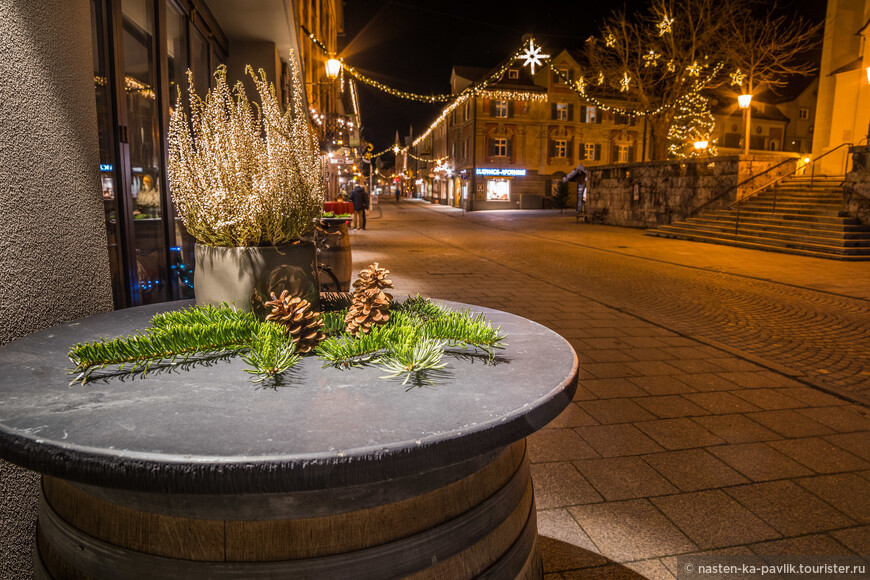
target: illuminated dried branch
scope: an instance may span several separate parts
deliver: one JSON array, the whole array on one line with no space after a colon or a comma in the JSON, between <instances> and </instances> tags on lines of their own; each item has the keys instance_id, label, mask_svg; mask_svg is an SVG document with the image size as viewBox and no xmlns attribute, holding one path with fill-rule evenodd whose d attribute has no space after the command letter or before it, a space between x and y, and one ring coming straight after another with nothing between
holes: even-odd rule
<instances>
[{"instance_id":1,"label":"illuminated dried branch","mask_svg":"<svg viewBox=\"0 0 870 580\"><path fill-rule=\"evenodd\" d=\"M196 95L192 76L189 71L190 124L183 110L180 93L170 121L168 174L173 198L180 216L189 233L201 243L216 246L246 246L279 245L297 240L310 231L322 211L325 185L319 148L305 116L300 74L292 52L290 58L293 85L292 106L283 114L272 86L262 70L256 75L250 66L246 72L253 78L260 97L260 104L255 113L240 81L231 91L227 83L225 66L218 67L215 73L215 86L203 100Z\"/></svg>"}]
</instances>

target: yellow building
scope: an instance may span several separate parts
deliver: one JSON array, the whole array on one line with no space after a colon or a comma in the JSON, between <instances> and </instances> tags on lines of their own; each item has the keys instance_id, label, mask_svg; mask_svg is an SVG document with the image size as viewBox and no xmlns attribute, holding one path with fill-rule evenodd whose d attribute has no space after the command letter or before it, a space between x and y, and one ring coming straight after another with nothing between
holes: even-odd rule
<instances>
[{"instance_id":1,"label":"yellow building","mask_svg":"<svg viewBox=\"0 0 870 580\"><path fill-rule=\"evenodd\" d=\"M870 65L870 51L867 44L870 33L870 0L828 0L820 74L818 105L814 123L813 154L816 158L838 147L841 148L822 161L824 172L832 174L843 174L847 147L840 147L847 142L856 145L866 143L870 118L870 87L867 70Z\"/></svg>"}]
</instances>

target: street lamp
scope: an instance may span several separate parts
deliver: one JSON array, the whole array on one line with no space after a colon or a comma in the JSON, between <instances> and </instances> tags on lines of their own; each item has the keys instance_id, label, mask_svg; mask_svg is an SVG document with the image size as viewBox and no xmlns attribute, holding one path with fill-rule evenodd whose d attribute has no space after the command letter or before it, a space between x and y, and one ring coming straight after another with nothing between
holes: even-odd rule
<instances>
[{"instance_id":1,"label":"street lamp","mask_svg":"<svg viewBox=\"0 0 870 580\"><path fill-rule=\"evenodd\" d=\"M703 155L707 148L710 143L706 140L700 140L693 143L694 148L699 155Z\"/></svg>"},{"instance_id":2,"label":"street lamp","mask_svg":"<svg viewBox=\"0 0 870 580\"><path fill-rule=\"evenodd\" d=\"M328 78L333 79L337 78L339 74L342 67L342 62L334 58L330 58L326 63L326 73Z\"/></svg>"},{"instance_id":3,"label":"street lamp","mask_svg":"<svg viewBox=\"0 0 870 580\"><path fill-rule=\"evenodd\" d=\"M738 102L739 106L744 112L744 154L749 155L750 124L751 106L752 94L742 94L738 96Z\"/></svg>"}]
</instances>

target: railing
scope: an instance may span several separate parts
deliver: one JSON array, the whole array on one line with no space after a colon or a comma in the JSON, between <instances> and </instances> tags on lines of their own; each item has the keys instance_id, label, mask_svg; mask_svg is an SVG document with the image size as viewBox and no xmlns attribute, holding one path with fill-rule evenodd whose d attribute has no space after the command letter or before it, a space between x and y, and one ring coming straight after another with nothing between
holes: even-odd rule
<instances>
[{"instance_id":1,"label":"railing","mask_svg":"<svg viewBox=\"0 0 870 580\"><path fill-rule=\"evenodd\" d=\"M740 198L731 203L728 207L736 207L735 226L735 238L739 233L740 211L741 204L756 197L760 193L777 184L783 180L794 176L799 171L803 170L805 176L807 167L811 167L810 180L810 190L814 185L816 163L821 160L844 147L851 147L852 143L843 143L807 163L795 167L794 171L779 176L771 181ZM774 166L763 172L751 177L735 187L736 189L755 178L770 172L785 163L785 161ZM849 157L847 148L844 159L842 176L846 174L848 167ZM774 193L772 207L772 213L776 211L777 191L774 186Z\"/></svg>"},{"instance_id":2,"label":"railing","mask_svg":"<svg viewBox=\"0 0 870 580\"><path fill-rule=\"evenodd\" d=\"M795 158L788 158L760 173L752 175L743 181L736 184L728 188L722 192L708 200L696 208L693 208L689 213L688 217L692 217L710 204L730 194L731 191L737 190L747 184L759 177L768 173L788 163L795 162Z\"/></svg>"}]
</instances>

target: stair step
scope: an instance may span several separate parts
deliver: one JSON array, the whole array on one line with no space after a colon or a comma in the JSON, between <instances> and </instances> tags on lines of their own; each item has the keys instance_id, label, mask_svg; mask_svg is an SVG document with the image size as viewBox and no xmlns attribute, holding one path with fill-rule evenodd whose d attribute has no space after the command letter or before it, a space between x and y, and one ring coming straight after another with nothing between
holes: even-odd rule
<instances>
[{"instance_id":1,"label":"stair step","mask_svg":"<svg viewBox=\"0 0 870 580\"><path fill-rule=\"evenodd\" d=\"M763 212L741 211L739 215L741 221L745 219L771 219L792 222L810 222L836 224L854 223L856 225L861 222L853 218L834 215L814 214L801 213L801 214ZM729 219L736 219L738 213L733 210L714 210L710 212L706 212L706 215L719 216Z\"/></svg>"},{"instance_id":2,"label":"stair step","mask_svg":"<svg viewBox=\"0 0 870 580\"><path fill-rule=\"evenodd\" d=\"M870 239L870 227L844 225L840 227L834 227L823 224L809 223L807 228L801 224L785 225L777 221L756 220L750 221L741 220L740 228L748 227L754 230L775 232L784 234L835 237L841 237L845 239ZM694 224L705 227L726 228L734 229L735 221L710 219L700 216L696 218L691 218L681 223Z\"/></svg>"},{"instance_id":3,"label":"stair step","mask_svg":"<svg viewBox=\"0 0 870 580\"><path fill-rule=\"evenodd\" d=\"M726 245L761 250L831 259L854 261L863 261L870 260L870 251L858 249L831 248L835 251L829 251L825 248L818 249L769 244L764 240L741 236L728 238L681 232L669 232L658 229L646 231L647 235Z\"/></svg>"},{"instance_id":4,"label":"stair step","mask_svg":"<svg viewBox=\"0 0 870 580\"><path fill-rule=\"evenodd\" d=\"M842 234L836 235L825 235L815 231L811 236L804 232L782 232L757 229L742 223L737 230L737 235L763 239L773 244L809 246L815 245L848 248L870 248L870 236L858 237L847 237ZM720 225L690 224L682 222L666 226L658 226L664 231L678 231L684 233L693 233L714 236L735 236L735 226L724 224Z\"/></svg>"}]
</instances>

